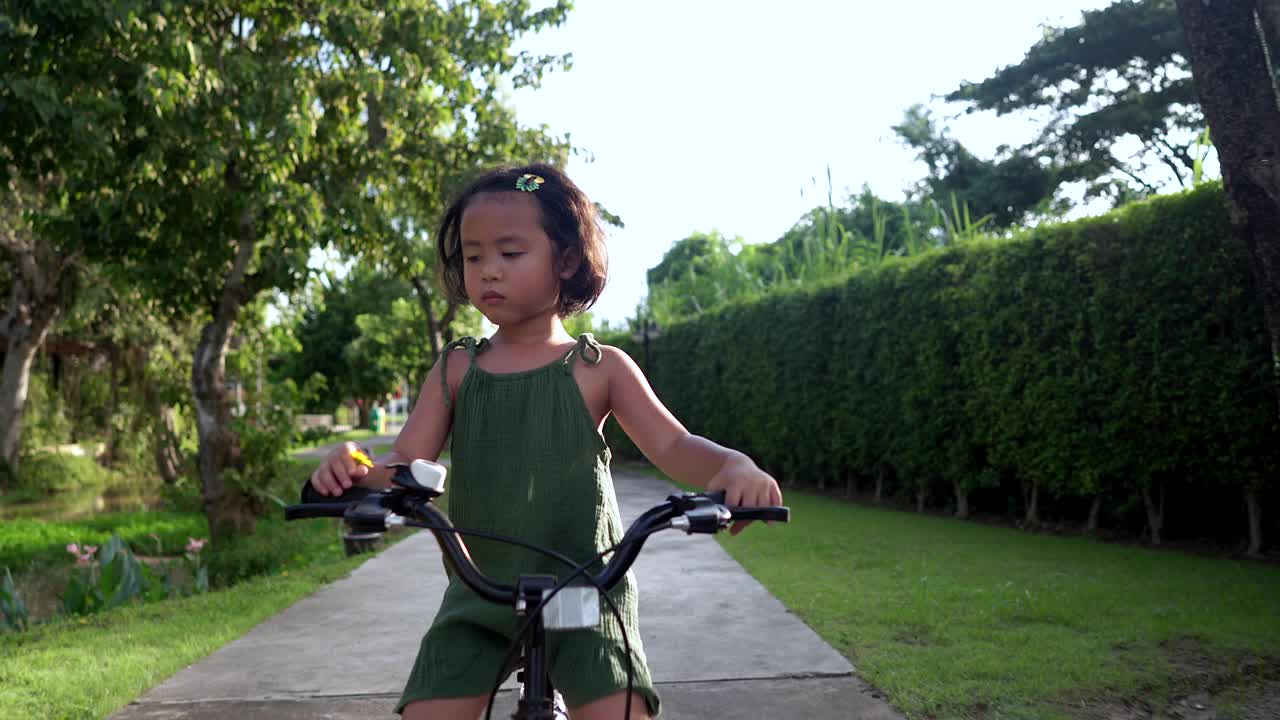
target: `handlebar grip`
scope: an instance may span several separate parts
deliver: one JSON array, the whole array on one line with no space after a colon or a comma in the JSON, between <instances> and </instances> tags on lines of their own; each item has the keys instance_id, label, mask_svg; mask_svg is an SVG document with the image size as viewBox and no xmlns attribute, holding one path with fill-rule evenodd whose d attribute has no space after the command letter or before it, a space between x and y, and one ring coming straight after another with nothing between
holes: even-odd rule
<instances>
[{"instance_id":1,"label":"handlebar grip","mask_svg":"<svg viewBox=\"0 0 1280 720\"><path fill-rule=\"evenodd\" d=\"M345 505L360 501L372 491L368 488L354 485L338 496L322 495L307 479L301 490L301 503L308 504L342 503Z\"/></svg>"},{"instance_id":2,"label":"handlebar grip","mask_svg":"<svg viewBox=\"0 0 1280 720\"><path fill-rule=\"evenodd\" d=\"M324 503L308 503L286 506L284 510L286 521L324 517L343 517L347 510L352 507L352 502L326 502Z\"/></svg>"},{"instance_id":3,"label":"handlebar grip","mask_svg":"<svg viewBox=\"0 0 1280 720\"><path fill-rule=\"evenodd\" d=\"M786 523L790 521L790 508L785 506L740 507L729 506L728 509L732 516L733 521L744 521L755 520Z\"/></svg>"}]
</instances>

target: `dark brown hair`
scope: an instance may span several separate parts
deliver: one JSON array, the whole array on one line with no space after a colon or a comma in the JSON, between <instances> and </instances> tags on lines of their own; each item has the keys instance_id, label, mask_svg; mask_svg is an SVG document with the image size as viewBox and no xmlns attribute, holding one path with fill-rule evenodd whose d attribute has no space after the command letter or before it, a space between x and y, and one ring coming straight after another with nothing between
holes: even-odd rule
<instances>
[{"instance_id":1,"label":"dark brown hair","mask_svg":"<svg viewBox=\"0 0 1280 720\"><path fill-rule=\"evenodd\" d=\"M498 167L485 171L465 187L445 210L436 237L436 244L440 282L447 296L454 302L468 303L464 279L464 259L461 247L461 220L467 205L478 194L496 192L527 193L539 204L542 227L554 244L558 256L568 251L576 251L581 260L575 275L560 282L559 315L565 316L586 310L598 299L604 287L607 273L607 254L604 235L595 205L562 171L550 165L537 163L531 165ZM517 189L516 183L526 173L545 179L536 191L528 192Z\"/></svg>"}]
</instances>

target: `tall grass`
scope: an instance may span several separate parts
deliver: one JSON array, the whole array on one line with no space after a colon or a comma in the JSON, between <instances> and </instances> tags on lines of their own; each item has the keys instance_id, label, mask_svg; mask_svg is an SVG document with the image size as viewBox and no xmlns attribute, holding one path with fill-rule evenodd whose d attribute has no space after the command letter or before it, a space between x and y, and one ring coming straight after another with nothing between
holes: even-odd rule
<instances>
[{"instance_id":1,"label":"tall grass","mask_svg":"<svg viewBox=\"0 0 1280 720\"><path fill-rule=\"evenodd\" d=\"M836 206L831 174L828 166L825 203L817 207L780 240L767 245L747 245L737 249L713 233L713 251L681 275L650 287L648 297L638 310L637 317L651 317L662 325L733 302L752 300L779 289L820 283L880 263L892 256L916 255L941 246L970 241L982 236L991 215L973 219L967 205L952 194L947 209L934 198L898 204L902 215L899 231L890 233L890 214L884 211L881 200L869 192L852 200L851 207L843 210ZM871 218L870 237L849 225L841 216L856 211L862 202Z\"/></svg>"}]
</instances>

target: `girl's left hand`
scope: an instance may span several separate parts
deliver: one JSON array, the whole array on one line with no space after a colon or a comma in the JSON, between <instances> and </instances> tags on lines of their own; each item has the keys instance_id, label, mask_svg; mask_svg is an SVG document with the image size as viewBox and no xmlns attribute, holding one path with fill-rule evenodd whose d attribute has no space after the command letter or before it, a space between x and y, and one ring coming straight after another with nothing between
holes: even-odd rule
<instances>
[{"instance_id":1,"label":"girl's left hand","mask_svg":"<svg viewBox=\"0 0 1280 720\"><path fill-rule=\"evenodd\" d=\"M759 468L754 462L743 454L726 462L706 486L709 491L724 490L726 494L725 505L753 507L782 505L782 497L778 484L774 478ZM743 530L751 521L735 522L730 532L734 536Z\"/></svg>"}]
</instances>

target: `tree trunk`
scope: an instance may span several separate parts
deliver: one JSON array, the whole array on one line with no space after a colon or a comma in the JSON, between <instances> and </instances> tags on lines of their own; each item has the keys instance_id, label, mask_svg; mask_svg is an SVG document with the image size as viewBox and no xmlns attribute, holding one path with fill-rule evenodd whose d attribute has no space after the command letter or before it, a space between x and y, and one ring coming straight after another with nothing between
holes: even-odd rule
<instances>
[{"instance_id":1,"label":"tree trunk","mask_svg":"<svg viewBox=\"0 0 1280 720\"><path fill-rule=\"evenodd\" d=\"M957 481L953 483L957 504L955 515L956 519L969 519L970 516L968 491Z\"/></svg>"},{"instance_id":2,"label":"tree trunk","mask_svg":"<svg viewBox=\"0 0 1280 720\"><path fill-rule=\"evenodd\" d=\"M179 480L182 474L183 459L178 447L174 411L173 407L165 403L159 403L156 412L156 419L154 431L155 456L157 467L157 471L166 484L173 485Z\"/></svg>"},{"instance_id":3,"label":"tree trunk","mask_svg":"<svg viewBox=\"0 0 1280 720\"><path fill-rule=\"evenodd\" d=\"M24 413L29 390L30 373L37 351L58 313L54 311L40 314L47 315L45 319L34 319L8 331L8 344L4 357L3 379L0 383L0 458L8 463L12 469L17 469ZM9 325L9 317L4 322Z\"/></svg>"},{"instance_id":4,"label":"tree trunk","mask_svg":"<svg viewBox=\"0 0 1280 720\"><path fill-rule=\"evenodd\" d=\"M875 477L874 504L879 505L883 503L883 495L885 474L885 468L882 462L876 466Z\"/></svg>"},{"instance_id":5,"label":"tree trunk","mask_svg":"<svg viewBox=\"0 0 1280 720\"><path fill-rule=\"evenodd\" d=\"M1165 491L1163 483L1159 483L1158 502L1153 498L1149 482L1142 490L1144 505L1146 510L1152 545L1161 545L1165 502Z\"/></svg>"},{"instance_id":6,"label":"tree trunk","mask_svg":"<svg viewBox=\"0 0 1280 720\"><path fill-rule=\"evenodd\" d=\"M1041 524L1038 514L1038 482L1033 482L1024 485L1024 501L1026 505L1026 511L1024 517L1024 524L1028 527L1037 527Z\"/></svg>"},{"instance_id":7,"label":"tree trunk","mask_svg":"<svg viewBox=\"0 0 1280 720\"><path fill-rule=\"evenodd\" d=\"M1196 91L1218 152L1233 232L1248 249L1259 287L1271 349L1273 388L1280 413L1280 101L1263 36L1271 36L1273 43L1280 30L1280 11L1273 0L1177 0ZM1280 48L1270 47L1273 56Z\"/></svg>"},{"instance_id":8,"label":"tree trunk","mask_svg":"<svg viewBox=\"0 0 1280 720\"><path fill-rule=\"evenodd\" d=\"M1257 8L1258 18L1265 43L1266 56L1270 67L1274 91L1280 98L1280 3L1263 1L1258 3Z\"/></svg>"},{"instance_id":9,"label":"tree trunk","mask_svg":"<svg viewBox=\"0 0 1280 720\"><path fill-rule=\"evenodd\" d=\"M22 230L15 219L11 227L0 227L0 248L13 260L11 285L6 313L0 320L0 336L7 341L4 356L3 377L0 381L0 458L16 470L21 443L23 419L29 390L30 375L36 354L62 310L61 300L70 278L69 266L74 259L62 255L52 246Z\"/></svg>"},{"instance_id":10,"label":"tree trunk","mask_svg":"<svg viewBox=\"0 0 1280 720\"><path fill-rule=\"evenodd\" d=\"M926 491L924 487L918 487L916 490L916 513L923 513L925 508Z\"/></svg>"},{"instance_id":11,"label":"tree trunk","mask_svg":"<svg viewBox=\"0 0 1280 720\"><path fill-rule=\"evenodd\" d=\"M1091 534L1097 531L1099 524L1100 513L1102 505L1102 495L1100 493L1094 496L1089 513L1086 529L1087 534Z\"/></svg>"},{"instance_id":12,"label":"tree trunk","mask_svg":"<svg viewBox=\"0 0 1280 720\"><path fill-rule=\"evenodd\" d=\"M115 425L115 418L119 410L121 380L120 375L120 365L117 348L113 346L108 349L110 388L105 444L105 465L114 466L118 459L120 438Z\"/></svg>"},{"instance_id":13,"label":"tree trunk","mask_svg":"<svg viewBox=\"0 0 1280 720\"><path fill-rule=\"evenodd\" d=\"M414 276L409 279L415 290L415 294L427 319L428 338L432 352L433 363L438 358L447 342L448 328L456 315L459 307L456 303L449 302L445 313L437 321L431 301L431 291L430 282L419 276Z\"/></svg>"},{"instance_id":14,"label":"tree trunk","mask_svg":"<svg viewBox=\"0 0 1280 720\"><path fill-rule=\"evenodd\" d=\"M372 400L365 398L361 398L357 405L357 422L356 429L365 429L370 427L371 422L372 404Z\"/></svg>"},{"instance_id":15,"label":"tree trunk","mask_svg":"<svg viewBox=\"0 0 1280 720\"><path fill-rule=\"evenodd\" d=\"M1258 490L1250 486L1246 491L1246 501L1249 529L1249 541L1247 555L1254 557L1260 557L1263 546L1263 534L1262 509Z\"/></svg>"},{"instance_id":16,"label":"tree trunk","mask_svg":"<svg viewBox=\"0 0 1280 720\"><path fill-rule=\"evenodd\" d=\"M157 472L166 484L173 485L181 478L183 463L177 436L174 408L163 400L152 382L143 374L141 378L142 390L146 412L139 413L139 417L150 416L152 423L151 431Z\"/></svg>"},{"instance_id":17,"label":"tree trunk","mask_svg":"<svg viewBox=\"0 0 1280 720\"><path fill-rule=\"evenodd\" d=\"M844 481L845 489L844 495L846 499L850 499L855 495L856 484L855 475L852 470L846 469Z\"/></svg>"},{"instance_id":18,"label":"tree trunk","mask_svg":"<svg viewBox=\"0 0 1280 720\"><path fill-rule=\"evenodd\" d=\"M238 312L250 296L245 287L245 275L254 250L254 242L246 236L246 221L241 222L242 235L235 262L211 320L203 329L193 358L192 387L199 436L198 471L201 482L203 502L211 533L215 541L253 529L253 516L250 504L242 492L226 486L222 471L242 466L238 438L229 426L232 418L231 401L226 385L225 361Z\"/></svg>"}]
</instances>

